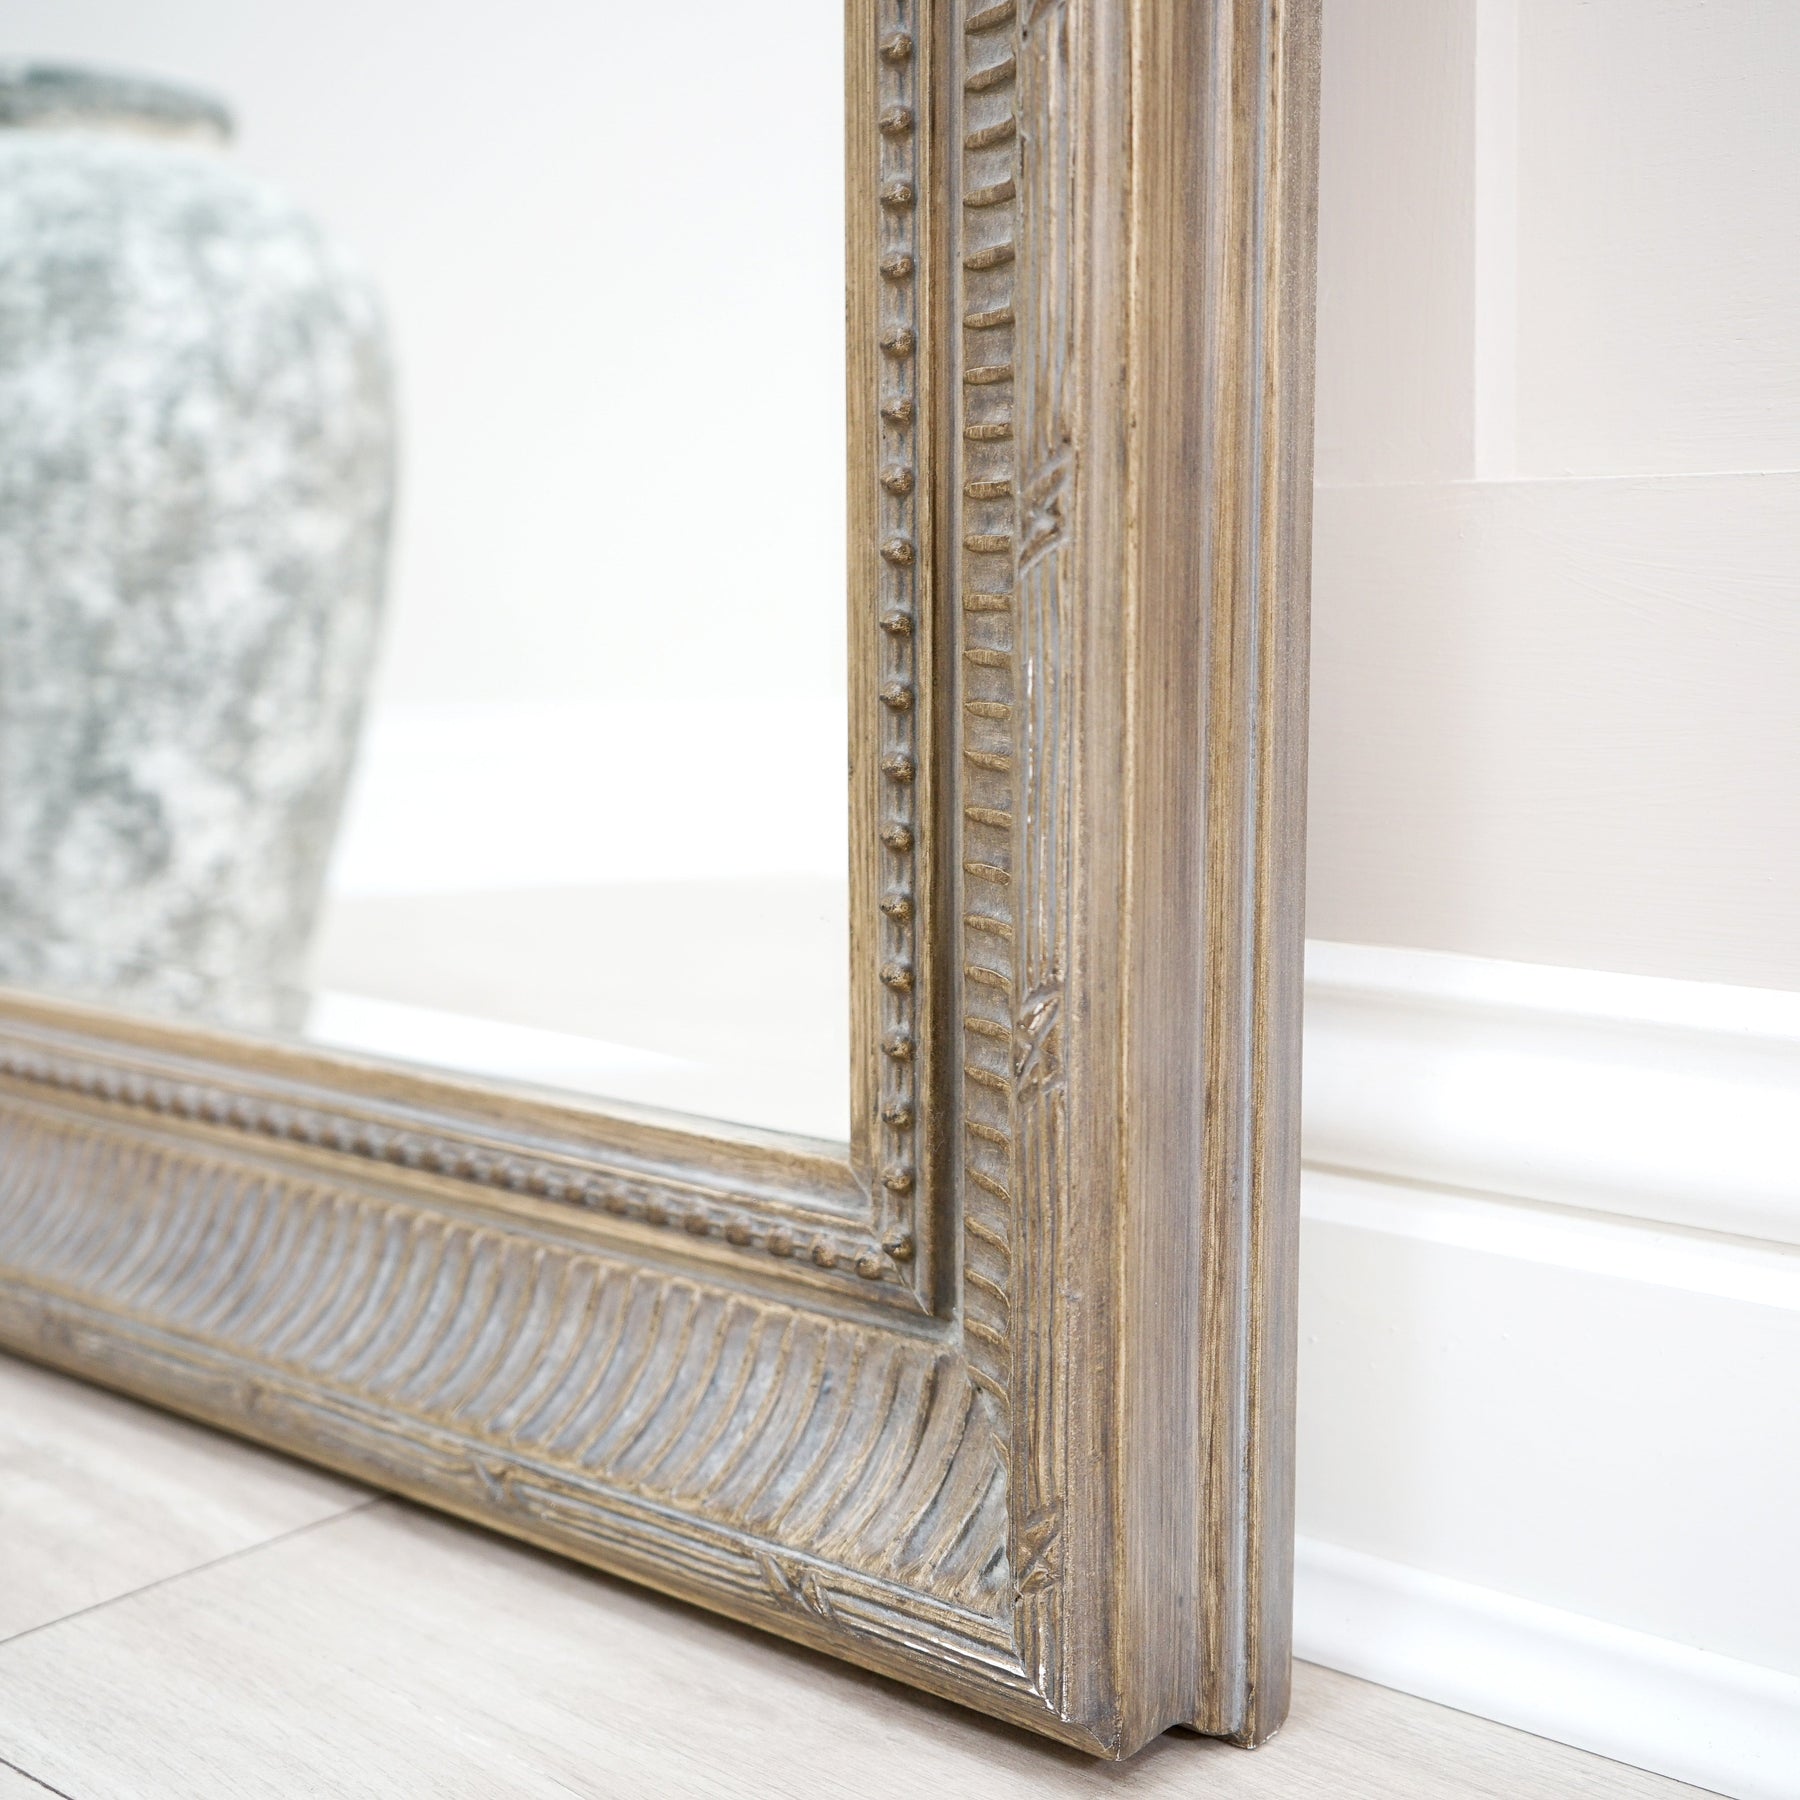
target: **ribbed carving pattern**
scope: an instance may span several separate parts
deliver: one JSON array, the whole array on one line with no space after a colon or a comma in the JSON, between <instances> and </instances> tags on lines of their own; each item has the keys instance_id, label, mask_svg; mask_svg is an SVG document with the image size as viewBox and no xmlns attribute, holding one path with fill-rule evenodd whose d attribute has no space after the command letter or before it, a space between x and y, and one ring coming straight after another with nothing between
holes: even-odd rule
<instances>
[{"instance_id":1,"label":"ribbed carving pattern","mask_svg":"<svg viewBox=\"0 0 1800 1800\"><path fill-rule=\"evenodd\" d=\"M1014 405L1017 120L1013 8L972 2L965 20L962 82L959 469L961 695L958 838L963 952L960 984L963 1085L963 1331L971 1375L1004 1407L1011 1405L1010 1324L1014 1286L1014 1017L1017 997L1016 888L1017 762L1013 722L1018 696L1014 619L1016 523Z\"/></svg>"},{"instance_id":2,"label":"ribbed carving pattern","mask_svg":"<svg viewBox=\"0 0 1800 1800\"><path fill-rule=\"evenodd\" d=\"M8 1158L0 1173L0 1282L60 1295L157 1333L168 1355L222 1353L254 1371L242 1401L266 1428L282 1423L380 1477L384 1431L398 1432L403 1464L425 1422L485 1510L509 1509L621 1535L665 1509L686 1534L707 1523L775 1598L829 1611L840 1577L853 1573L918 1587L948 1608L992 1612L1005 1588L1004 1481L986 1400L952 1355L928 1344L658 1269L567 1249L523 1230L216 1155L176 1140L160 1143L8 1103L0 1106Z\"/></svg>"},{"instance_id":3,"label":"ribbed carving pattern","mask_svg":"<svg viewBox=\"0 0 1800 1800\"><path fill-rule=\"evenodd\" d=\"M1015 1457L1011 1528L1021 1654L1043 1692L1057 1705L1064 1436L1058 1398L1060 1279L1067 1191L1067 1097L1061 1050L1067 907L1073 673L1064 609L1076 460L1067 403L1074 318L1072 231L1073 130L1068 13L1058 0L983 7L975 0L965 26L961 382L963 1050L964 1062L964 1328L972 1376L1005 1406Z\"/></svg>"}]
</instances>

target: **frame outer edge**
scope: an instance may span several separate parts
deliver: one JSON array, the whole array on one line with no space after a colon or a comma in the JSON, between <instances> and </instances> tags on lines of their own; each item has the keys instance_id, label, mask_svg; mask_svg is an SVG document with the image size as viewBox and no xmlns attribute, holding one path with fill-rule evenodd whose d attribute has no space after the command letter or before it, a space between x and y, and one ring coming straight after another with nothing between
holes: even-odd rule
<instances>
[{"instance_id":1,"label":"frame outer edge","mask_svg":"<svg viewBox=\"0 0 1800 1800\"><path fill-rule=\"evenodd\" d=\"M1272 289L1270 307L1278 323L1273 372L1275 432L1264 465L1271 494L1261 525L1271 547L1262 595L1275 652L1265 668L1264 716L1286 721L1265 746L1267 771L1258 825L1263 863L1285 873L1264 895L1258 918L1258 958L1269 974L1260 1024L1268 1039L1255 1104L1262 1123L1257 1159L1257 1246L1267 1310L1263 1331L1251 1341L1252 1368L1264 1371L1252 1403L1264 1464L1259 1485L1264 1504L1253 1519L1248 1551L1262 1608L1251 1616L1247 1681L1237 1735L1247 1743L1263 1742L1283 1724L1290 1700L1293 1623L1294 1510L1307 787L1321 35L1321 0L1282 0L1271 26L1268 52L1274 103L1264 162L1276 187L1275 212L1259 277ZM1271 1360L1257 1360L1266 1343Z\"/></svg>"},{"instance_id":2,"label":"frame outer edge","mask_svg":"<svg viewBox=\"0 0 1800 1800\"><path fill-rule=\"evenodd\" d=\"M1208 1000L1217 1027L1208 1032L1206 1266L1208 1360L1202 1372L1206 1444L1206 1585L1213 1601L1194 1723L1247 1745L1267 1740L1286 1718L1290 1687L1305 799L1318 90L1319 0L1229 0L1214 27L1210 142L1222 204L1207 239L1213 258L1204 304L1212 323L1207 392L1220 528L1208 567L1214 611L1210 680L1215 715L1207 911Z\"/></svg>"},{"instance_id":3,"label":"frame outer edge","mask_svg":"<svg viewBox=\"0 0 1800 1800\"><path fill-rule=\"evenodd\" d=\"M1079 245L1079 601L1068 1081L1073 1095L1065 1358L1068 1585L1061 1611L1062 1709L1121 1757L1175 1722L1251 1745L1272 1735L1286 1715L1289 1684L1308 554L1310 545L1312 222L1316 182L1317 0L1069 0L1081 87L1075 179Z\"/></svg>"}]
</instances>

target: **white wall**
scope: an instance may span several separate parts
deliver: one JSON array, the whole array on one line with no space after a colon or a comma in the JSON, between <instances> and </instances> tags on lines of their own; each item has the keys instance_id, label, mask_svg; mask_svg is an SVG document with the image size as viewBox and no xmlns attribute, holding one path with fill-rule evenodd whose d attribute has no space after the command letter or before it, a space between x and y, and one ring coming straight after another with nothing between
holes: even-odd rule
<instances>
[{"instance_id":1,"label":"white wall","mask_svg":"<svg viewBox=\"0 0 1800 1800\"><path fill-rule=\"evenodd\" d=\"M1787 0L1327 0L1321 249L1310 925L1314 936L1753 985L1800 986L1800 706L1800 234L1792 229L1800 11Z\"/></svg>"},{"instance_id":2,"label":"white wall","mask_svg":"<svg viewBox=\"0 0 1800 1800\"><path fill-rule=\"evenodd\" d=\"M1800 1601L1792 1522L1800 1513L1800 1011L1800 235L1793 230L1800 12L1789 0L1326 0L1309 918L1310 970L1300 1433L1298 1635L1301 1653L1731 1794L1786 1800L1800 1778Z\"/></svg>"}]
</instances>

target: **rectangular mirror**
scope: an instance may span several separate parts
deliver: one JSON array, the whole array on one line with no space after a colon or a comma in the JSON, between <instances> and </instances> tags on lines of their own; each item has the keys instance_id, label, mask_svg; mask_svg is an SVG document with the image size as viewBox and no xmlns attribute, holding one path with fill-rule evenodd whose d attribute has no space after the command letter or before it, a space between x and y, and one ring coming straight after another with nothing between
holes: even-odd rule
<instances>
[{"instance_id":1,"label":"rectangular mirror","mask_svg":"<svg viewBox=\"0 0 1800 1800\"><path fill-rule=\"evenodd\" d=\"M782 0L769 14L478 0L448 11L23 0L0 100L0 1342L1112 1756L1177 1723L1255 1743L1285 1709L1316 22L1312 0L1217 0L1167 11L1106 0Z\"/></svg>"},{"instance_id":2,"label":"rectangular mirror","mask_svg":"<svg viewBox=\"0 0 1800 1800\"><path fill-rule=\"evenodd\" d=\"M733 17L618 7L461 5L420 32L339 3L301 12L192 0L23 7L14 27L45 59L11 79L17 201L7 245L19 333L7 358L15 451L11 778L0 796L7 980L224 1023L283 1027L311 1041L848 1141L843 24L832 0L791 0L744 42Z\"/></svg>"}]
</instances>

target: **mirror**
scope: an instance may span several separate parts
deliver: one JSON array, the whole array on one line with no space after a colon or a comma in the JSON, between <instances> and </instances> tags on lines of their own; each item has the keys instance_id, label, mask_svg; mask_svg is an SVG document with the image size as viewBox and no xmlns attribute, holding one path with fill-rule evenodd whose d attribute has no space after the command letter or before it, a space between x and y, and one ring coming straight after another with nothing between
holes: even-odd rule
<instances>
[{"instance_id":1,"label":"mirror","mask_svg":"<svg viewBox=\"0 0 1800 1800\"><path fill-rule=\"evenodd\" d=\"M253 7L222 0L18 0L0 74L0 967L3 982L834 1140L849 1136L843 16L830 0L788 0L758 12L591 3Z\"/></svg>"}]
</instances>

